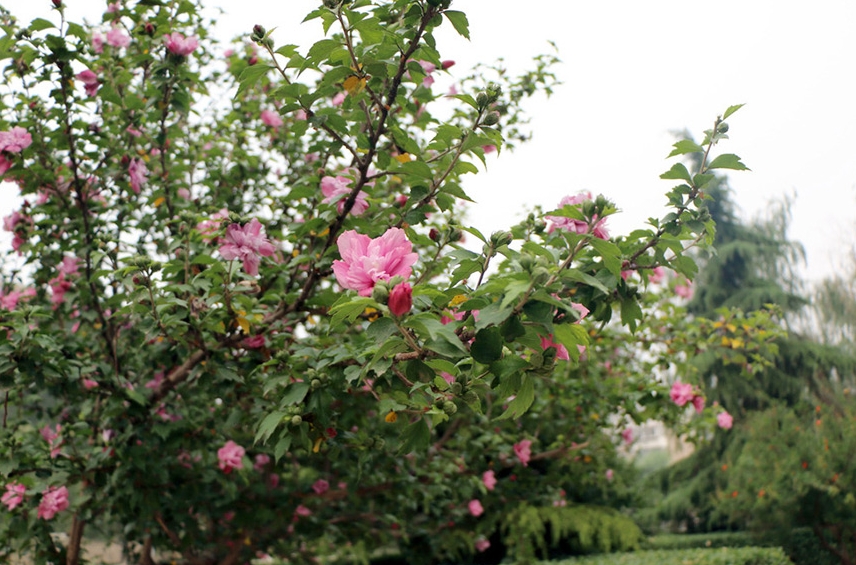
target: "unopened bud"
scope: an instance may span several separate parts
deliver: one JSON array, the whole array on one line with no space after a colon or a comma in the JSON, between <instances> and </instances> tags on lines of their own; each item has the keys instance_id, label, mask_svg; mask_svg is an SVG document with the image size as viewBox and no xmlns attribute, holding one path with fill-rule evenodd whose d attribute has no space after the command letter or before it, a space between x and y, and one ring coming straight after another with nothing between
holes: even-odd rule
<instances>
[{"instance_id":1,"label":"unopened bud","mask_svg":"<svg viewBox=\"0 0 856 565\"><path fill-rule=\"evenodd\" d=\"M729 128L728 124L724 122L721 122L717 127L717 133L723 134L727 132L728 132Z\"/></svg>"},{"instance_id":2,"label":"unopened bud","mask_svg":"<svg viewBox=\"0 0 856 565\"><path fill-rule=\"evenodd\" d=\"M303 421L302 417L299 415L295 415L291 418L290 422L292 426L299 426Z\"/></svg>"},{"instance_id":3,"label":"unopened bud","mask_svg":"<svg viewBox=\"0 0 856 565\"><path fill-rule=\"evenodd\" d=\"M489 113L485 116L483 121L484 125L491 126L495 125L499 122L500 118L500 113L495 111Z\"/></svg>"},{"instance_id":4,"label":"unopened bud","mask_svg":"<svg viewBox=\"0 0 856 565\"><path fill-rule=\"evenodd\" d=\"M372 299L379 303L384 304L388 301L390 292L389 286L383 282L385 281L378 281L375 285L372 290Z\"/></svg>"},{"instance_id":5,"label":"unopened bud","mask_svg":"<svg viewBox=\"0 0 856 565\"><path fill-rule=\"evenodd\" d=\"M490 237L490 241L495 247L499 247L503 245L507 245L511 243L513 239L513 235L507 231L498 231L492 233Z\"/></svg>"},{"instance_id":6,"label":"unopened bud","mask_svg":"<svg viewBox=\"0 0 856 565\"><path fill-rule=\"evenodd\" d=\"M262 38L264 37L266 33L266 29L261 25L259 24L255 24L257 25L254 25L252 30L253 36L258 36L256 37Z\"/></svg>"},{"instance_id":7,"label":"unopened bud","mask_svg":"<svg viewBox=\"0 0 856 565\"><path fill-rule=\"evenodd\" d=\"M274 46L273 38L269 37L265 37L261 42L264 47L268 49L273 50Z\"/></svg>"},{"instance_id":8,"label":"unopened bud","mask_svg":"<svg viewBox=\"0 0 856 565\"><path fill-rule=\"evenodd\" d=\"M147 35L152 36L154 35L156 29L154 25L150 22L146 22L144 26L144 30Z\"/></svg>"},{"instance_id":9,"label":"unopened bud","mask_svg":"<svg viewBox=\"0 0 856 565\"><path fill-rule=\"evenodd\" d=\"M311 389L314 390L321 388L322 384L321 380L316 378L311 380L310 385Z\"/></svg>"},{"instance_id":10,"label":"unopened bud","mask_svg":"<svg viewBox=\"0 0 856 565\"><path fill-rule=\"evenodd\" d=\"M549 271L545 268L540 266L535 268L532 272L532 280L537 284L543 284L548 280L550 276Z\"/></svg>"},{"instance_id":11,"label":"unopened bud","mask_svg":"<svg viewBox=\"0 0 856 565\"><path fill-rule=\"evenodd\" d=\"M445 401L442 406L443 411L450 416L454 415L457 411L457 406L454 402L450 401Z\"/></svg>"},{"instance_id":12,"label":"unopened bud","mask_svg":"<svg viewBox=\"0 0 856 565\"><path fill-rule=\"evenodd\" d=\"M248 60L248 65L251 66L255 65L258 61L258 57L256 55L252 55Z\"/></svg>"},{"instance_id":13,"label":"unopened bud","mask_svg":"<svg viewBox=\"0 0 856 565\"><path fill-rule=\"evenodd\" d=\"M429 237L432 241L439 242L440 240L440 235L437 229L433 228L432 227L429 231Z\"/></svg>"},{"instance_id":14,"label":"unopened bud","mask_svg":"<svg viewBox=\"0 0 856 565\"><path fill-rule=\"evenodd\" d=\"M487 93L482 91L477 94L476 99L477 104L479 108L482 108L487 106L488 102L488 97Z\"/></svg>"},{"instance_id":15,"label":"unopened bud","mask_svg":"<svg viewBox=\"0 0 856 565\"><path fill-rule=\"evenodd\" d=\"M466 403L471 404L477 402L479 399L478 393L472 390L469 390L463 395L463 399Z\"/></svg>"},{"instance_id":16,"label":"unopened bud","mask_svg":"<svg viewBox=\"0 0 856 565\"><path fill-rule=\"evenodd\" d=\"M450 392L455 395L460 395L462 391L462 386L461 384L457 382L453 382L450 386Z\"/></svg>"},{"instance_id":17,"label":"unopened bud","mask_svg":"<svg viewBox=\"0 0 856 565\"><path fill-rule=\"evenodd\" d=\"M52 0L52 3L54 7L58 9L62 7L62 0Z\"/></svg>"},{"instance_id":18,"label":"unopened bud","mask_svg":"<svg viewBox=\"0 0 856 565\"><path fill-rule=\"evenodd\" d=\"M453 242L457 242L463 240L463 231L459 228L451 228L449 234L449 241Z\"/></svg>"}]
</instances>

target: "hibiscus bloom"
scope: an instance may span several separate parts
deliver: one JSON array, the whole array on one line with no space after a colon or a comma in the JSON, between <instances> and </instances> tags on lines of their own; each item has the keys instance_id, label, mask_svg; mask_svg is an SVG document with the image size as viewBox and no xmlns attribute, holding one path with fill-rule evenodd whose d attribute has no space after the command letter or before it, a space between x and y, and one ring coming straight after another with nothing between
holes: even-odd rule
<instances>
[{"instance_id":1,"label":"hibiscus bloom","mask_svg":"<svg viewBox=\"0 0 856 565\"><path fill-rule=\"evenodd\" d=\"M670 392L670 397L675 404L682 407L692 400L695 395L691 384L683 383L677 380L672 386Z\"/></svg>"},{"instance_id":2,"label":"hibiscus bloom","mask_svg":"<svg viewBox=\"0 0 856 565\"><path fill-rule=\"evenodd\" d=\"M405 232L398 228L390 228L382 236L372 239L353 230L346 231L340 235L337 241L342 260L333 260L333 270L338 282L345 289L357 290L360 296L370 296L375 283L380 280L388 280L396 276L407 278L413 273L411 268L418 258L417 254L412 251L412 244L407 240Z\"/></svg>"},{"instance_id":3,"label":"hibiscus bloom","mask_svg":"<svg viewBox=\"0 0 856 565\"><path fill-rule=\"evenodd\" d=\"M6 491L0 499L0 503L5 504L10 511L22 503L24 499L24 495L26 491L26 486L15 482L6 485Z\"/></svg>"},{"instance_id":4,"label":"hibiscus bloom","mask_svg":"<svg viewBox=\"0 0 856 565\"><path fill-rule=\"evenodd\" d=\"M717 414L717 424L720 428L725 429L731 429L733 422L733 418L728 412L724 411Z\"/></svg>"},{"instance_id":5,"label":"hibiscus bloom","mask_svg":"<svg viewBox=\"0 0 856 565\"><path fill-rule=\"evenodd\" d=\"M352 181L350 178L339 176L336 177L326 176L321 179L321 188L322 192L325 197L322 202L326 204L336 203L337 211L340 215L343 211L345 202L353 189L349 186ZM358 216L365 212L369 206L366 197L369 195L361 189L358 193L351 211L353 215Z\"/></svg>"},{"instance_id":6,"label":"hibiscus bloom","mask_svg":"<svg viewBox=\"0 0 856 565\"><path fill-rule=\"evenodd\" d=\"M178 32L174 32L171 34L163 36L166 47L171 54L182 56L190 55L198 46L198 41L196 37L192 36L186 37Z\"/></svg>"},{"instance_id":7,"label":"hibiscus bloom","mask_svg":"<svg viewBox=\"0 0 856 565\"><path fill-rule=\"evenodd\" d=\"M55 514L68 508L69 504L68 499L68 491L65 486L57 487L54 486L47 489L42 495L42 499L38 507L37 517L46 520L51 520Z\"/></svg>"},{"instance_id":8,"label":"hibiscus bloom","mask_svg":"<svg viewBox=\"0 0 856 565\"><path fill-rule=\"evenodd\" d=\"M528 466L528 463L531 458L531 445L533 441L526 439L514 444L513 448L515 455L518 459L524 466Z\"/></svg>"},{"instance_id":9,"label":"hibiscus bloom","mask_svg":"<svg viewBox=\"0 0 856 565\"><path fill-rule=\"evenodd\" d=\"M482 477L482 481L486 489L492 491L497 483L495 476L494 470L488 470L483 473Z\"/></svg>"},{"instance_id":10,"label":"hibiscus bloom","mask_svg":"<svg viewBox=\"0 0 856 565\"><path fill-rule=\"evenodd\" d=\"M283 121L279 114L271 110L266 109L261 112L260 117L262 122L266 125L275 128L282 126L284 122Z\"/></svg>"},{"instance_id":11,"label":"hibiscus bloom","mask_svg":"<svg viewBox=\"0 0 856 565\"><path fill-rule=\"evenodd\" d=\"M245 453L244 448L229 439L226 444L217 451L219 463L219 468L223 470L227 475L234 469L239 469L243 468L243 457Z\"/></svg>"},{"instance_id":12,"label":"hibiscus bloom","mask_svg":"<svg viewBox=\"0 0 856 565\"><path fill-rule=\"evenodd\" d=\"M473 498L468 504L468 508L472 516L478 517L484 513L484 509L482 505L479 500Z\"/></svg>"},{"instance_id":13,"label":"hibiscus bloom","mask_svg":"<svg viewBox=\"0 0 856 565\"><path fill-rule=\"evenodd\" d=\"M254 218L243 227L238 224L232 224L228 226L224 241L219 250L221 255L227 260L241 259L243 263L244 270L252 276L258 275L258 269L260 262L260 256L272 256L277 248L261 232L262 224Z\"/></svg>"}]
</instances>

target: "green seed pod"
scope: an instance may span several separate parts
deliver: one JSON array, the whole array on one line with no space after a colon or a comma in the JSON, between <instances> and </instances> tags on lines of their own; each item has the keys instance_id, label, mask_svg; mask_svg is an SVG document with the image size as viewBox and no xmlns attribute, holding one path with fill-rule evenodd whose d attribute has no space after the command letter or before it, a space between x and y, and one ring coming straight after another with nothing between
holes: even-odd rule
<instances>
[{"instance_id":1,"label":"green seed pod","mask_svg":"<svg viewBox=\"0 0 856 565\"><path fill-rule=\"evenodd\" d=\"M457 411L457 406L454 402L450 401L445 401L442 406L443 411L450 416L454 415Z\"/></svg>"},{"instance_id":2,"label":"green seed pod","mask_svg":"<svg viewBox=\"0 0 856 565\"><path fill-rule=\"evenodd\" d=\"M317 379L312 379L310 383L310 386L312 390L317 390L322 387L322 382L320 379L316 378Z\"/></svg>"},{"instance_id":3,"label":"green seed pod","mask_svg":"<svg viewBox=\"0 0 856 565\"><path fill-rule=\"evenodd\" d=\"M452 394L456 395L460 395L463 389L462 385L461 384L457 382L453 382L450 387L450 390Z\"/></svg>"},{"instance_id":4,"label":"green seed pod","mask_svg":"<svg viewBox=\"0 0 856 565\"><path fill-rule=\"evenodd\" d=\"M484 125L491 126L495 125L499 122L500 118L500 114L494 111L489 113L484 117L483 121Z\"/></svg>"},{"instance_id":5,"label":"green seed pod","mask_svg":"<svg viewBox=\"0 0 856 565\"><path fill-rule=\"evenodd\" d=\"M471 404L475 403L479 401L479 394L472 390L468 390L463 396L463 399L466 403Z\"/></svg>"},{"instance_id":6,"label":"green seed pod","mask_svg":"<svg viewBox=\"0 0 856 565\"><path fill-rule=\"evenodd\" d=\"M298 426L302 424L303 420L301 416L299 415L295 415L291 418L290 422L292 426Z\"/></svg>"}]
</instances>

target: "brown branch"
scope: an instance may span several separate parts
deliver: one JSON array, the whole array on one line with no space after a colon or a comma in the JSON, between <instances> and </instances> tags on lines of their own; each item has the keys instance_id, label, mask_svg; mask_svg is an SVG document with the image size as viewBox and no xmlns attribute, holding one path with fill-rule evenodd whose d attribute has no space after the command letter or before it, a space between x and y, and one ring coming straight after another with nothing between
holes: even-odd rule
<instances>
[{"instance_id":1,"label":"brown branch","mask_svg":"<svg viewBox=\"0 0 856 565\"><path fill-rule=\"evenodd\" d=\"M69 541L66 554L66 565L79 565L81 545L85 524L85 521L79 518L78 514L73 515L71 530L69 537Z\"/></svg>"}]
</instances>

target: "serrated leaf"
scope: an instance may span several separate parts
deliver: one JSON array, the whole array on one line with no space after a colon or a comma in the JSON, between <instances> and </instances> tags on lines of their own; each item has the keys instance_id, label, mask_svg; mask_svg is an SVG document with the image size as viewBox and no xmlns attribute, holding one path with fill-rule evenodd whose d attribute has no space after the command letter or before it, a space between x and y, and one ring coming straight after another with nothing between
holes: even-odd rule
<instances>
[{"instance_id":1,"label":"serrated leaf","mask_svg":"<svg viewBox=\"0 0 856 565\"><path fill-rule=\"evenodd\" d=\"M41 18L34 18L29 25L29 29L33 31L39 31L56 27L53 23L45 19Z\"/></svg>"},{"instance_id":2,"label":"serrated leaf","mask_svg":"<svg viewBox=\"0 0 856 565\"><path fill-rule=\"evenodd\" d=\"M398 449L398 453L404 455L408 454L414 451L423 451L428 447L430 440L430 431L424 419L420 419L408 425L401 434L401 442Z\"/></svg>"},{"instance_id":3,"label":"serrated leaf","mask_svg":"<svg viewBox=\"0 0 856 565\"><path fill-rule=\"evenodd\" d=\"M736 170L749 170L740 160L739 156L732 154L723 154L716 157L707 167L707 169L713 169L720 168Z\"/></svg>"},{"instance_id":4,"label":"serrated leaf","mask_svg":"<svg viewBox=\"0 0 856 565\"><path fill-rule=\"evenodd\" d=\"M622 300L621 305L621 319L623 324L627 325L631 332L635 333L637 326L637 320L641 321L643 318L643 314L640 306L636 300L631 298Z\"/></svg>"},{"instance_id":5,"label":"serrated leaf","mask_svg":"<svg viewBox=\"0 0 856 565\"><path fill-rule=\"evenodd\" d=\"M686 139L676 142L673 146L674 148L667 158L670 158L675 156L698 152L703 152L704 148L691 140Z\"/></svg>"},{"instance_id":6,"label":"serrated leaf","mask_svg":"<svg viewBox=\"0 0 856 565\"><path fill-rule=\"evenodd\" d=\"M670 169L670 170L660 175L660 178L666 180L683 180L691 182L692 178L685 165L681 163L675 163Z\"/></svg>"},{"instance_id":7,"label":"serrated leaf","mask_svg":"<svg viewBox=\"0 0 856 565\"><path fill-rule=\"evenodd\" d=\"M733 114L738 110L746 104L739 104L737 105L733 105L728 107L728 108L724 113L722 119L724 120L731 116Z\"/></svg>"},{"instance_id":8,"label":"serrated leaf","mask_svg":"<svg viewBox=\"0 0 856 565\"><path fill-rule=\"evenodd\" d=\"M462 12L451 10L446 10L444 14L459 34L469 40L470 39L469 30L469 24L466 15Z\"/></svg>"},{"instance_id":9,"label":"serrated leaf","mask_svg":"<svg viewBox=\"0 0 856 565\"><path fill-rule=\"evenodd\" d=\"M503 340L500 328L496 326L480 330L476 334L475 339L470 348L470 352L474 360L480 363L488 364L498 360L502 357Z\"/></svg>"},{"instance_id":10,"label":"serrated leaf","mask_svg":"<svg viewBox=\"0 0 856 565\"><path fill-rule=\"evenodd\" d=\"M516 391L514 399L510 402L505 412L495 420L502 420L520 417L528 410L534 401L535 393L533 379L531 376L524 374L521 383L520 388Z\"/></svg>"},{"instance_id":11,"label":"serrated leaf","mask_svg":"<svg viewBox=\"0 0 856 565\"><path fill-rule=\"evenodd\" d=\"M609 241L596 238L592 238L589 243L601 256L606 267L613 275L620 276L622 262L620 257L622 252L616 245Z\"/></svg>"},{"instance_id":12,"label":"serrated leaf","mask_svg":"<svg viewBox=\"0 0 856 565\"><path fill-rule=\"evenodd\" d=\"M304 382L299 382L297 383L293 383L287 387L285 394L280 398L280 406L287 406L297 404L303 401L309 390L309 384Z\"/></svg>"},{"instance_id":13,"label":"serrated leaf","mask_svg":"<svg viewBox=\"0 0 856 565\"><path fill-rule=\"evenodd\" d=\"M254 445L260 442L266 443L269 438L280 424L286 415L284 412L277 411L267 415L261 422L254 439Z\"/></svg>"},{"instance_id":14,"label":"serrated leaf","mask_svg":"<svg viewBox=\"0 0 856 565\"><path fill-rule=\"evenodd\" d=\"M251 88L269 71L275 67L269 66L271 65L257 64L255 65L249 66L243 70L239 78L239 87L235 97L239 96L245 91Z\"/></svg>"}]
</instances>

